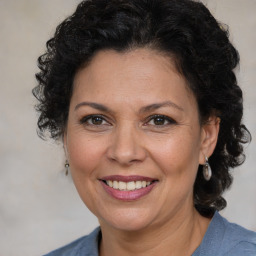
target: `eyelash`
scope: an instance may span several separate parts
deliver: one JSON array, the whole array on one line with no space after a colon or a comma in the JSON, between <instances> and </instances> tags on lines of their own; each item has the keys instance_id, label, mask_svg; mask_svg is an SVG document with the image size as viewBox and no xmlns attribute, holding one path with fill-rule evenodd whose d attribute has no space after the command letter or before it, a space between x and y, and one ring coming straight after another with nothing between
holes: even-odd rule
<instances>
[{"instance_id":1,"label":"eyelash","mask_svg":"<svg viewBox=\"0 0 256 256\"><path fill-rule=\"evenodd\" d=\"M107 122L105 117L102 115L97 115L93 114L93 115L86 116L81 119L80 122L80 123L84 125L99 126L103 124L95 125L97 124L93 124L91 123L90 125L89 121L90 119L92 120L94 118L98 118L102 120L104 123L104 121L108 123L109 125L109 122Z\"/></svg>"},{"instance_id":2,"label":"eyelash","mask_svg":"<svg viewBox=\"0 0 256 256\"><path fill-rule=\"evenodd\" d=\"M165 123L165 121L169 122L167 124L159 125L154 124L152 125L160 128L161 128L161 127L173 124L176 124L176 121L169 117L164 115L152 115L154 116L150 116L147 120L146 124L148 125L150 121L152 121L157 118L160 118L164 120Z\"/></svg>"},{"instance_id":3,"label":"eyelash","mask_svg":"<svg viewBox=\"0 0 256 256\"><path fill-rule=\"evenodd\" d=\"M146 126L150 125L154 126L158 128L164 127L172 124L176 124L177 122L171 118L167 116L163 115L153 115L149 117L148 117L146 121L144 126ZM80 122L80 123L84 125L95 126L95 127L103 125L109 125L111 124L107 121L106 121L106 117L102 115L97 115L93 114L93 115L86 116L81 119ZM154 124L150 124L151 121L155 121L153 120L157 118L161 118L165 123L166 121L169 123L165 124L158 124L160 125ZM89 123L90 118L92 122L93 117L94 118L98 118L101 119L102 122L106 122L108 124L98 124Z\"/></svg>"}]
</instances>

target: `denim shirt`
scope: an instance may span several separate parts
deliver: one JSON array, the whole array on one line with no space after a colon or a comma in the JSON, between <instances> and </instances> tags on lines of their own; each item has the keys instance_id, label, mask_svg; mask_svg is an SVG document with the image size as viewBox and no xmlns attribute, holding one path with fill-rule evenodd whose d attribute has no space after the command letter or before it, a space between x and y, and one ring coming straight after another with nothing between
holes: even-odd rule
<instances>
[{"instance_id":1,"label":"denim shirt","mask_svg":"<svg viewBox=\"0 0 256 256\"><path fill-rule=\"evenodd\" d=\"M230 223L217 212L215 212L205 235L200 245L192 255L193 256L256 256L256 233L252 231L247 230L240 226L232 223ZM99 227L87 236L85 236L65 246L50 253L44 256L98 256L98 247L99 241L101 237L101 232Z\"/></svg>"}]
</instances>

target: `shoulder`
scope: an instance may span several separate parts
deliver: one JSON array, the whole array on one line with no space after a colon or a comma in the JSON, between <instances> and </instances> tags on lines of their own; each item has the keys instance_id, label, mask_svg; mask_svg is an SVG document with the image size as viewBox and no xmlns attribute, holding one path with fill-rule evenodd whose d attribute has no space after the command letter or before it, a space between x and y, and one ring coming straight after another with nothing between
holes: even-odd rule
<instances>
[{"instance_id":1,"label":"shoulder","mask_svg":"<svg viewBox=\"0 0 256 256\"><path fill-rule=\"evenodd\" d=\"M256 233L248 230L236 224L229 222L224 218L216 211L201 244L192 256L252 256L256 256Z\"/></svg>"},{"instance_id":2,"label":"shoulder","mask_svg":"<svg viewBox=\"0 0 256 256\"><path fill-rule=\"evenodd\" d=\"M98 226L93 232L86 236L84 236L64 246L45 255L43 256L71 256L69 255L76 256L84 256L88 255L93 256L98 256L98 243L100 236L100 229Z\"/></svg>"},{"instance_id":3,"label":"shoulder","mask_svg":"<svg viewBox=\"0 0 256 256\"><path fill-rule=\"evenodd\" d=\"M222 247L225 248L225 256L232 255L237 256L235 255L251 256L256 255L256 233L252 231L246 229L236 224L228 222L225 218L221 217L223 224L225 227L225 231L224 236L222 242Z\"/></svg>"},{"instance_id":4,"label":"shoulder","mask_svg":"<svg viewBox=\"0 0 256 256\"><path fill-rule=\"evenodd\" d=\"M227 251L224 255L225 256L242 256L240 255L247 256L255 256L256 254L256 243L248 241L242 241L238 243L233 247L233 248Z\"/></svg>"}]
</instances>

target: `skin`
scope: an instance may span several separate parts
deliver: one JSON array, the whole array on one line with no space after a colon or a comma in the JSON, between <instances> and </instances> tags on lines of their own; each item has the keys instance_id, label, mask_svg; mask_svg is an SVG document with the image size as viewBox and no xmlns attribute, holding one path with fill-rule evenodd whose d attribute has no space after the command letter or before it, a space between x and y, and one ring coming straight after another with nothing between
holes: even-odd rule
<instances>
[{"instance_id":1,"label":"skin","mask_svg":"<svg viewBox=\"0 0 256 256\"><path fill-rule=\"evenodd\" d=\"M207 124L200 125L196 99L188 87L184 78L177 72L171 59L151 49L142 48L120 53L110 50L98 52L89 65L78 71L75 77L73 94L71 98L70 109L64 140L64 145L69 162L73 180L81 198L86 205L98 218L102 231L102 240L100 246L100 255L191 255L200 243L208 227L210 220L203 217L193 208L193 186L199 164L204 164L205 156L210 157L216 145L219 127L219 123L214 116L209 118ZM135 201L125 202L112 198L103 188L99 179L111 175L138 175L150 177L159 180L149 194ZM162 118L158 119L151 117L156 114L167 116L170 120ZM144 108L151 104L164 104L155 108ZM102 115L103 117L91 119L85 118L91 115ZM100 108L91 102L105 106Z\"/></svg>"}]
</instances>

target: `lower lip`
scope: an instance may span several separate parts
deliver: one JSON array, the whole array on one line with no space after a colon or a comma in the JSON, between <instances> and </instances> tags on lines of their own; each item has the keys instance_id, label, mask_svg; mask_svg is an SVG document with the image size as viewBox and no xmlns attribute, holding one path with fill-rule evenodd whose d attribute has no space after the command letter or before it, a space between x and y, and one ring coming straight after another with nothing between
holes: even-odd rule
<instances>
[{"instance_id":1,"label":"lower lip","mask_svg":"<svg viewBox=\"0 0 256 256\"><path fill-rule=\"evenodd\" d=\"M132 201L137 200L141 198L150 193L152 189L153 189L157 182L154 182L148 186L147 187L131 191L123 191L115 189L111 187L110 187L102 181L100 181L103 187L108 194L114 198L123 201Z\"/></svg>"}]
</instances>

